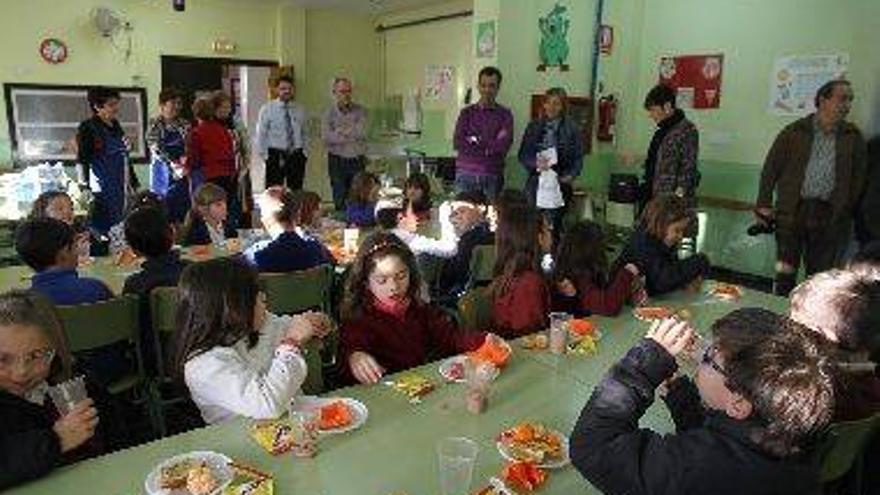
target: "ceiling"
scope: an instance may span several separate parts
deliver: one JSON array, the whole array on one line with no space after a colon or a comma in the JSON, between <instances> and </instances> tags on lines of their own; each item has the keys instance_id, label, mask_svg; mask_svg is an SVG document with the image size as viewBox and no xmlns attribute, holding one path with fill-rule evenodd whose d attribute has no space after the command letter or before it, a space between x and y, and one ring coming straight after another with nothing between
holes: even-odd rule
<instances>
[{"instance_id":1,"label":"ceiling","mask_svg":"<svg viewBox=\"0 0 880 495\"><path fill-rule=\"evenodd\" d=\"M355 11L367 13L386 13L401 10L422 7L428 5L446 3L444 0L283 0L282 3L295 5L299 7L321 9L331 9Z\"/></svg>"}]
</instances>

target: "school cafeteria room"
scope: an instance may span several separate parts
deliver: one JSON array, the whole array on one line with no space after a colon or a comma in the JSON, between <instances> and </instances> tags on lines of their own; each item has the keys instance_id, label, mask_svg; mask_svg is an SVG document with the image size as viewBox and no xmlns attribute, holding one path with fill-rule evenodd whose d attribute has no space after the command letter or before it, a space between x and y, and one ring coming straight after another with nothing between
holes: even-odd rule
<instances>
[{"instance_id":1,"label":"school cafeteria room","mask_svg":"<svg viewBox=\"0 0 880 495\"><path fill-rule=\"evenodd\" d=\"M0 121L0 491L12 495L106 494L189 495L486 495L567 494L880 495L880 57L880 0L4 0L0 12L2 106Z\"/></svg>"}]
</instances>

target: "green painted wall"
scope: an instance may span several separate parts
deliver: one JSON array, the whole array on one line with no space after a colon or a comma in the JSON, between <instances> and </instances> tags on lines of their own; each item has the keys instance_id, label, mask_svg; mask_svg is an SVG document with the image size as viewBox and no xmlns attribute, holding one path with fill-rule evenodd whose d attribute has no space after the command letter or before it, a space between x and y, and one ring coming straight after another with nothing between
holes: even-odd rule
<instances>
[{"instance_id":1,"label":"green painted wall","mask_svg":"<svg viewBox=\"0 0 880 495\"><path fill-rule=\"evenodd\" d=\"M323 112L332 102L332 80L339 75L353 80L355 101L365 106L371 112L376 109L380 101L381 90L380 81L380 40L374 29L375 24L372 16L329 10L306 10L305 15L306 76L298 98L307 106L311 119L310 128L314 137L319 137L320 119ZM314 139L310 151L310 157L307 168L305 186L317 192L327 201L331 198L326 161L326 153L319 139Z\"/></svg>"},{"instance_id":2,"label":"green painted wall","mask_svg":"<svg viewBox=\"0 0 880 495\"><path fill-rule=\"evenodd\" d=\"M504 0L497 2L498 22L498 45L497 64L504 74L504 80L499 98L502 103L510 107L514 113L516 141L508 158L506 174L509 185L519 185L524 181L525 175L515 156L519 145L519 139L530 117L530 98L533 93L542 93L551 87L562 86L573 96L587 96L589 92L594 17L596 0ZM567 6L571 22L568 40L570 48L568 72L562 72L557 68L548 68L546 72L538 72L540 33L537 20L548 13L556 3ZM490 12L494 10L494 2L485 7Z\"/></svg>"},{"instance_id":3,"label":"green painted wall","mask_svg":"<svg viewBox=\"0 0 880 495\"><path fill-rule=\"evenodd\" d=\"M0 81L70 84L102 84L143 86L147 88L149 102L154 103L161 85L160 54L212 56L211 43L220 36L235 42L238 48L234 56L239 58L276 60L282 54L292 63L299 63L295 53L276 47L277 7L273 2L244 2L233 0L205 0L188 3L186 13L173 12L169 2L158 2L143 0L29 0L3 2L3 14L0 18L0 32L4 33L3 56L0 60ZM100 5L108 6L120 12L132 22L132 55L127 62L121 52L92 28L90 14L93 8ZM50 65L42 61L38 53L38 44L44 37L58 37L67 43L70 53L68 61L59 65ZM8 143L6 113L0 114L0 149ZM0 163L9 163L7 154L0 157ZM121 46L123 37L118 37L117 44Z\"/></svg>"},{"instance_id":4,"label":"green painted wall","mask_svg":"<svg viewBox=\"0 0 880 495\"><path fill-rule=\"evenodd\" d=\"M675 54L724 53L721 109L688 112L701 131L701 159L709 161L724 161L751 164L761 163L776 133L793 118L773 115L767 111L771 70L775 59L782 55L850 53L850 76L857 98L850 118L865 130L877 132L880 106L880 61L875 48L880 40L880 2L873 0L775 0L771 2L756 0L716 1L698 0L609 0L605 20L615 28L615 51L611 56L602 58L601 79L609 91L621 93L624 110L620 123L621 137L616 149L643 153L654 127L640 108L644 95L657 80L657 64L661 56Z\"/></svg>"},{"instance_id":5,"label":"green painted wall","mask_svg":"<svg viewBox=\"0 0 880 495\"><path fill-rule=\"evenodd\" d=\"M771 68L778 55L848 53L850 57L849 76L857 96L850 118L870 134L880 131L880 59L873 48L880 42L880 2L873 0L776 0L769 2L754 0L722 1L690 0L608 0L604 20L615 28L614 54L601 57L600 82L622 102L618 120L618 141L614 145L599 146L600 156L588 158L586 183L603 190L609 170L641 172L641 168L620 166L617 153L634 153L640 162L654 129L641 106L645 93L657 82L657 66L660 56L678 54L725 53L720 110L687 111L701 131L700 167L703 177L700 194L753 202L763 158L778 131L795 118L776 116L767 111ZM708 208L704 219L705 231L702 246L716 264L754 274L772 275L775 245L770 235L751 239L744 232L752 220L749 213Z\"/></svg>"}]
</instances>

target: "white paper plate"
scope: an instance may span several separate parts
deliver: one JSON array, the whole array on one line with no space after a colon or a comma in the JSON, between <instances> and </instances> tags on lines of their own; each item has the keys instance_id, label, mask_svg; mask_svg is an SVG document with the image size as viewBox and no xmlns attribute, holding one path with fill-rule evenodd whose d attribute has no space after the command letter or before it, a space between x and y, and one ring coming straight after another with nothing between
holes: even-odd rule
<instances>
[{"instance_id":1,"label":"white paper plate","mask_svg":"<svg viewBox=\"0 0 880 495\"><path fill-rule=\"evenodd\" d=\"M334 402L339 401L345 402L352 412L353 418L352 422L348 425L343 427L325 430L320 430L320 434L335 434L346 433L357 429L364 425L368 418L368 409L366 405L356 399L341 397L331 397L301 396L294 399L293 408L298 409L304 408L309 409L319 409Z\"/></svg>"},{"instance_id":2,"label":"white paper plate","mask_svg":"<svg viewBox=\"0 0 880 495\"><path fill-rule=\"evenodd\" d=\"M570 460L569 451L569 443L568 438L555 430L551 430L551 432L559 437L562 445L563 458L551 461L547 461L536 465L536 467L547 469L557 469L562 468L569 464ZM496 442L497 449L503 458L508 461L520 461L511 454L508 445L501 441Z\"/></svg>"},{"instance_id":3,"label":"white paper plate","mask_svg":"<svg viewBox=\"0 0 880 495\"><path fill-rule=\"evenodd\" d=\"M457 355L445 359L441 361L438 367L438 371L445 380L456 383L464 383L465 379L463 374L464 367L468 359L467 355ZM499 368L494 368L492 379L493 381L499 376L500 372ZM461 368L461 377L455 372L455 368Z\"/></svg>"},{"instance_id":4,"label":"white paper plate","mask_svg":"<svg viewBox=\"0 0 880 495\"><path fill-rule=\"evenodd\" d=\"M171 490L164 489L160 487L162 469L186 461L194 461L200 463L206 463L211 470L218 484L218 488L211 493L211 495L220 494L225 487L232 481L234 474L230 464L232 460L226 455L210 451L196 451L178 455L164 461L154 468L147 477L144 484L146 492L150 495L189 495L189 491L185 489Z\"/></svg>"}]
</instances>

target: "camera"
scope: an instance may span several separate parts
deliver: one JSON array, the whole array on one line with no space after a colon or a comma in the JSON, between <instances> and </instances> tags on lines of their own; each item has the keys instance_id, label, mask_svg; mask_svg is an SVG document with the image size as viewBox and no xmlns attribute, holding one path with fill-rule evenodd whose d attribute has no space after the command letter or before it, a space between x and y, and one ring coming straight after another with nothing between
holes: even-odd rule
<instances>
[{"instance_id":1,"label":"camera","mask_svg":"<svg viewBox=\"0 0 880 495\"><path fill-rule=\"evenodd\" d=\"M776 222L774 218L765 216L758 214L760 220L748 227L747 232L748 236L755 236L763 234L773 234L776 230Z\"/></svg>"}]
</instances>

